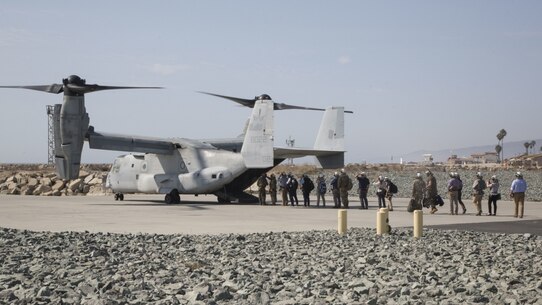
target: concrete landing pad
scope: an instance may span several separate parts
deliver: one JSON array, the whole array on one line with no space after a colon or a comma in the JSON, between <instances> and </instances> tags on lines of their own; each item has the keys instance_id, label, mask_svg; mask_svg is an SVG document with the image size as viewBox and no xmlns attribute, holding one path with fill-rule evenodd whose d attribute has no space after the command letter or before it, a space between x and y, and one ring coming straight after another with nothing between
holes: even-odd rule
<instances>
[{"instance_id":1,"label":"concrete landing pad","mask_svg":"<svg viewBox=\"0 0 542 305\"><path fill-rule=\"evenodd\" d=\"M315 199L310 208L299 207L246 204L218 204L215 196L198 196L182 195L182 204L166 205L163 201L163 195L126 195L124 201L114 201L112 196L87 196L53 197L19 196L0 195L0 227L23 229L38 231L80 231L125 233L198 234L244 233L316 230L337 230L338 211L330 206L331 197L327 198L327 208L315 207ZM424 209L424 225L450 229L473 230L508 233L531 233L541 235L542 203L526 202L525 217L521 219L512 217L514 204L510 201L498 201L498 216L475 216L475 210L470 200L464 200L467 207L467 215L450 215L448 202L435 214L431 215ZM360 210L359 200L353 196L348 211L348 227L360 227L375 228L377 205L376 198L369 198L369 210ZM394 198L394 211L390 213L390 225L395 228L412 226L413 215L405 211L409 199ZM487 203L483 202L483 211L487 214Z\"/></svg>"}]
</instances>

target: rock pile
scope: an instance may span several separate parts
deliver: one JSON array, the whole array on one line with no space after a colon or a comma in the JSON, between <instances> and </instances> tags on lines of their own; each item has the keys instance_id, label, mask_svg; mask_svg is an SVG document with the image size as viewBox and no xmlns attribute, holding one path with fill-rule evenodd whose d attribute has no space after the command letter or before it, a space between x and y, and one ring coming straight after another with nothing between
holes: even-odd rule
<instances>
[{"instance_id":1,"label":"rock pile","mask_svg":"<svg viewBox=\"0 0 542 305\"><path fill-rule=\"evenodd\" d=\"M106 172L92 172L80 171L80 178L68 181L57 178L55 173L32 172L20 172L16 173L8 172L3 172L0 176L0 194L23 195L59 196L64 195L93 194L103 194L105 191L104 185L107 174Z\"/></svg>"},{"instance_id":2,"label":"rock pile","mask_svg":"<svg viewBox=\"0 0 542 305\"><path fill-rule=\"evenodd\" d=\"M240 235L135 235L79 233L46 233L0 229L0 303L13 304L233 304L338 304L542 304L542 238L530 234L512 235L469 232L426 230L422 239L413 241L410 230L401 229L388 236L377 237L372 229L351 229L344 238L331 231L316 231L293 233L271 233Z\"/></svg>"}]
</instances>

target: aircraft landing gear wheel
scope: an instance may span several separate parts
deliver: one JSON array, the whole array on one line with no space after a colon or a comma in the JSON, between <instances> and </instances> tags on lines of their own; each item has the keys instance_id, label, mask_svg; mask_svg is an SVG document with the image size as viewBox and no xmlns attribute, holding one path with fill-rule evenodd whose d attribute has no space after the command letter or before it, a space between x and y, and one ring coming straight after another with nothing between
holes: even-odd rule
<instances>
[{"instance_id":1,"label":"aircraft landing gear wheel","mask_svg":"<svg viewBox=\"0 0 542 305\"><path fill-rule=\"evenodd\" d=\"M119 201L117 200L123 201L124 199L124 195L121 193L116 193L114 196L115 201Z\"/></svg>"},{"instance_id":2,"label":"aircraft landing gear wheel","mask_svg":"<svg viewBox=\"0 0 542 305\"><path fill-rule=\"evenodd\" d=\"M123 201L124 200L124 196L125 195L121 194L119 196L120 201Z\"/></svg>"},{"instance_id":3,"label":"aircraft landing gear wheel","mask_svg":"<svg viewBox=\"0 0 542 305\"><path fill-rule=\"evenodd\" d=\"M177 189L173 189L171 192L165 195L165 200L166 204L176 204L180 203L180 197L179 193Z\"/></svg>"},{"instance_id":4,"label":"aircraft landing gear wheel","mask_svg":"<svg viewBox=\"0 0 542 305\"><path fill-rule=\"evenodd\" d=\"M226 199L224 198L218 197L218 202L221 203L231 203L231 200Z\"/></svg>"}]
</instances>

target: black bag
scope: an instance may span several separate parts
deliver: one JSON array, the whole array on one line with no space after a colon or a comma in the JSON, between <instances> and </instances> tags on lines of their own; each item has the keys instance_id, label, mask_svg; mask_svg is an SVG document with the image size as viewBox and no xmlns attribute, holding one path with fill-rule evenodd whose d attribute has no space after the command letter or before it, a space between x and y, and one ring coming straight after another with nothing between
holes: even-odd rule
<instances>
[{"instance_id":1,"label":"black bag","mask_svg":"<svg viewBox=\"0 0 542 305\"><path fill-rule=\"evenodd\" d=\"M436 205L441 206L445 205L444 204L444 202L441 196L440 195L436 195L435 200Z\"/></svg>"},{"instance_id":2,"label":"black bag","mask_svg":"<svg viewBox=\"0 0 542 305\"><path fill-rule=\"evenodd\" d=\"M499 193L495 195L495 200L501 200L502 198L500 193Z\"/></svg>"},{"instance_id":3,"label":"black bag","mask_svg":"<svg viewBox=\"0 0 542 305\"><path fill-rule=\"evenodd\" d=\"M407 212L413 212L415 209L416 204L417 204L414 198L412 198L412 200L411 198L407 207Z\"/></svg>"},{"instance_id":4,"label":"black bag","mask_svg":"<svg viewBox=\"0 0 542 305\"><path fill-rule=\"evenodd\" d=\"M306 180L305 182L307 186L307 191L310 192L315 189L313 188L315 187L313 181L309 178L305 178Z\"/></svg>"},{"instance_id":5,"label":"black bag","mask_svg":"<svg viewBox=\"0 0 542 305\"><path fill-rule=\"evenodd\" d=\"M389 190L392 194L396 194L398 192L398 188L394 183L390 181Z\"/></svg>"}]
</instances>

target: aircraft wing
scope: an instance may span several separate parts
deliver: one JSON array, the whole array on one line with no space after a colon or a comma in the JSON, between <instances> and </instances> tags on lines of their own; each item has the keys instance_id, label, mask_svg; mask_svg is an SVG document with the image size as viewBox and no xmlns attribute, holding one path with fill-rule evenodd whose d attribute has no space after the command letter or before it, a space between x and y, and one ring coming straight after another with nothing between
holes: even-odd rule
<instances>
[{"instance_id":1,"label":"aircraft wing","mask_svg":"<svg viewBox=\"0 0 542 305\"><path fill-rule=\"evenodd\" d=\"M95 149L134 152L164 154L172 154L177 147L177 145L171 141L167 140L148 138L123 135L96 132L90 127L87 135L87 139L89 143L89 148Z\"/></svg>"}]
</instances>

